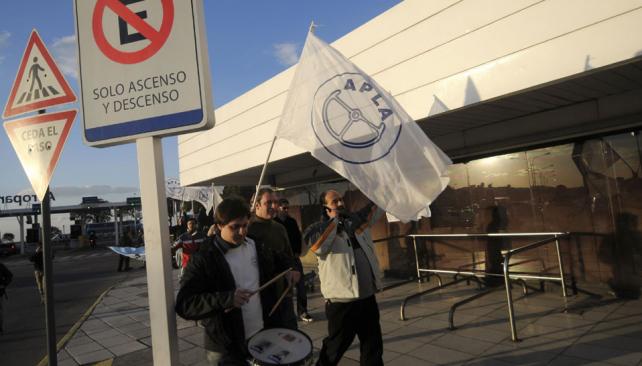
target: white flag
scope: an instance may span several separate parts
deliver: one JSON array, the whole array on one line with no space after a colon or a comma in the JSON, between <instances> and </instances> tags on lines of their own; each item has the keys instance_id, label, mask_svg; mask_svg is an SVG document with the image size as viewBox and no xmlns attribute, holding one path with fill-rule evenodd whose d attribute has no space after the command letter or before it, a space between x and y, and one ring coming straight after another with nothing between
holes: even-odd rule
<instances>
[{"instance_id":1,"label":"white flag","mask_svg":"<svg viewBox=\"0 0 642 366\"><path fill-rule=\"evenodd\" d=\"M203 205L207 211L216 207L221 201L222 186L198 187L185 187L181 186L179 180L174 178L166 178L166 197L183 201L197 201Z\"/></svg>"},{"instance_id":2,"label":"white flag","mask_svg":"<svg viewBox=\"0 0 642 366\"><path fill-rule=\"evenodd\" d=\"M422 130L394 99L370 77L347 59L343 55L310 32L308 36L291 85L282 116L276 135L287 140L308 151L316 158L350 181L377 205L404 222L417 219L418 213L423 210L445 189L449 180L446 173L450 160L439 148L430 141Z\"/></svg>"}]
</instances>

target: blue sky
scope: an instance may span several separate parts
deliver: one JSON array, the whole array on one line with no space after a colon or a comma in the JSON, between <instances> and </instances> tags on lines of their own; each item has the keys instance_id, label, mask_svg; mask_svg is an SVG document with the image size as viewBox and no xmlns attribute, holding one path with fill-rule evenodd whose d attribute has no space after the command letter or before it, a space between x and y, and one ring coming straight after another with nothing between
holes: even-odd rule
<instances>
[{"instance_id":1,"label":"blue sky","mask_svg":"<svg viewBox=\"0 0 642 366\"><path fill-rule=\"evenodd\" d=\"M204 5L208 39L214 101L216 106L223 105L295 63L301 50L311 20L320 25L315 33L328 42L332 42L397 4L400 0L335 0L315 1L293 0L254 1L232 0L206 0ZM7 2L0 13L0 105L4 107L29 35L33 28L37 29L78 96L76 69L75 31L72 1L23 0ZM75 123L50 186L60 191L55 204L77 203L83 195L100 195L109 200L122 200L138 190L138 174L136 161L135 146L131 144L101 149L84 146L81 136L82 123L78 117ZM3 176L0 182L0 195L14 194L29 189L30 185L5 134L0 132L0 170ZM178 177L176 136L163 139L166 177ZM78 108L78 104L65 106Z\"/></svg>"}]
</instances>

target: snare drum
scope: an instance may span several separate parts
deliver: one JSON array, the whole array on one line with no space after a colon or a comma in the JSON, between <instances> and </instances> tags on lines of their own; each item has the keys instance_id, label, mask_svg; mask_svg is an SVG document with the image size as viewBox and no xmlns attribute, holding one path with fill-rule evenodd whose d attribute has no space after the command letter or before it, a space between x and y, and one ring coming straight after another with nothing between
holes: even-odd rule
<instances>
[{"instance_id":1,"label":"snare drum","mask_svg":"<svg viewBox=\"0 0 642 366\"><path fill-rule=\"evenodd\" d=\"M248 340L248 350L252 357L250 364L254 366L288 365L295 366L311 366L313 363L312 353L313 349L311 340L306 334L301 331L283 328L270 328L259 331Z\"/></svg>"}]
</instances>

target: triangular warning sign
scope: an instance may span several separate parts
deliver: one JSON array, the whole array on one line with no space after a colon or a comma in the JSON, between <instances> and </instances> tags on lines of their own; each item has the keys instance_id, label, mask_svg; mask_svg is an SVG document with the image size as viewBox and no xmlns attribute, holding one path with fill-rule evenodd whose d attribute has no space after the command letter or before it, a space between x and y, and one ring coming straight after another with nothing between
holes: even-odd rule
<instances>
[{"instance_id":1,"label":"triangular warning sign","mask_svg":"<svg viewBox=\"0 0 642 366\"><path fill-rule=\"evenodd\" d=\"M76 97L72 90L57 66L36 30L34 29L31 34L10 93L3 114L4 119L29 112L76 101Z\"/></svg>"},{"instance_id":2,"label":"triangular warning sign","mask_svg":"<svg viewBox=\"0 0 642 366\"><path fill-rule=\"evenodd\" d=\"M3 123L5 130L36 194L41 201L45 196L48 186L77 113L76 110L65 111L47 114L43 114Z\"/></svg>"}]
</instances>

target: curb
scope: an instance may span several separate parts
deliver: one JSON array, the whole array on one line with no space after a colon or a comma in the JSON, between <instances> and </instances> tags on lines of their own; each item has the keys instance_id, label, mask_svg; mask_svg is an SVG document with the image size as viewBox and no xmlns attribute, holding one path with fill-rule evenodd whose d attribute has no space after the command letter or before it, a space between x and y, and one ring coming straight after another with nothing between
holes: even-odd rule
<instances>
[{"instance_id":1,"label":"curb","mask_svg":"<svg viewBox=\"0 0 642 366\"><path fill-rule=\"evenodd\" d=\"M69 330L58 342L56 346L56 353L58 353L75 334L81 326L91 314L99 303L101 302L105 295L115 287L124 281L124 279L106 289L105 291L101 293L94 303L93 303L79 319ZM41 360L36 366L46 366L48 363L48 355L45 355ZM102 362L95 365L106 366L110 366L113 360L107 360ZM108 361L110 363L103 363Z\"/></svg>"}]
</instances>

